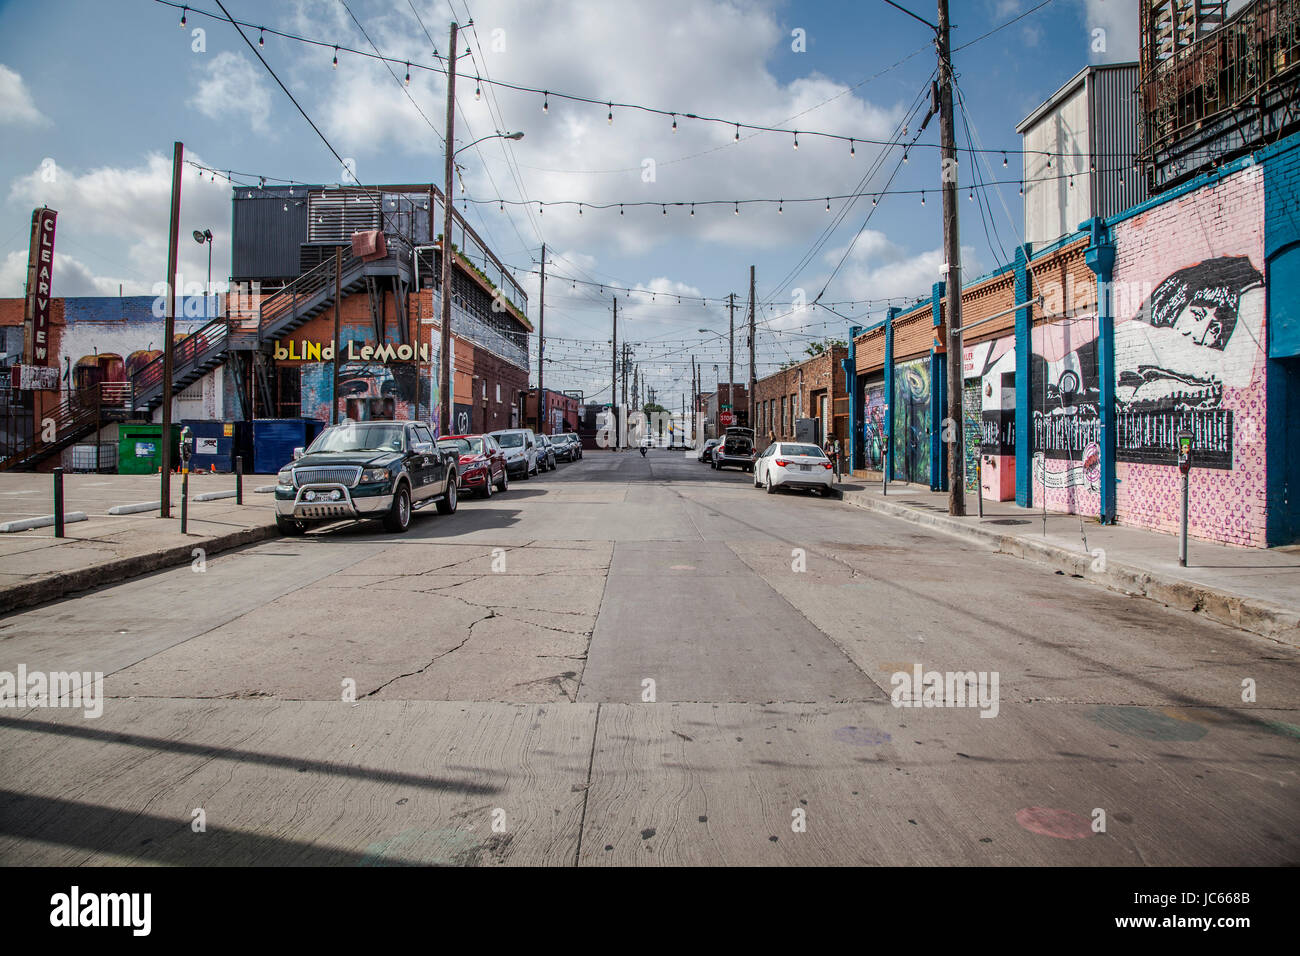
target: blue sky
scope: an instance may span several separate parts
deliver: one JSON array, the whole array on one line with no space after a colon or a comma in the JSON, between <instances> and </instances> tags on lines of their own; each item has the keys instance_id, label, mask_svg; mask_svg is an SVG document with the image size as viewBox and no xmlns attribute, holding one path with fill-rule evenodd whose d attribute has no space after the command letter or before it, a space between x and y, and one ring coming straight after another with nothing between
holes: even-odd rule
<instances>
[{"instance_id":1,"label":"blue sky","mask_svg":"<svg viewBox=\"0 0 1300 956\"><path fill-rule=\"evenodd\" d=\"M621 298L621 336L635 341L642 370L675 405L691 353L709 368L727 355L723 342L696 329L726 329L726 311L714 302L676 305L674 296L746 295L750 263L758 271L760 375L822 335L846 336L847 322L821 309L788 314L797 289L828 302L922 296L937 277L942 239L939 194L885 197L846 259L844 254L872 207L860 199L812 256L803 261L843 204L732 209L594 211L562 207L499 212L495 199L670 203L721 199L817 197L854 191L876 150L804 135L796 152L787 134L744 134L719 126L633 114L569 102L502 90L475 100L474 73L524 85L774 126L888 139L935 69L927 28L879 0L792 3L697 0L511 3L461 0L227 0L236 19L368 50L348 8L384 54L431 64L430 45L416 14L444 53L448 23L473 18L473 58L461 62L457 147L500 126L527 134L508 149L494 140L458 156L468 196L493 203L461 208L508 265L533 270L544 238L552 274L653 291ZM151 0L0 2L0 295L21 296L30 210L44 202L60 210L55 293L65 295L148 293L165 273L171 143L181 139L189 156L210 165L308 182L338 182L340 166L233 30L191 11L182 30L178 11ZM329 50L269 37L262 53L363 182L441 182L445 86L439 74L415 72L407 94L379 63L342 54L334 71ZM1016 123L1089 62L1135 58L1136 0L1054 0L1042 9L954 55L969 121L986 148L1016 148ZM596 391L606 380L610 294L555 278L547 285L548 385ZM206 253L188 238L191 228L213 229L215 277L229 270L230 187L189 174L184 182L182 268L186 282L205 282ZM967 276L996 267L1024 228L1015 185L990 197L990 224L961 192L963 259ZM953 0L953 44L957 48L1036 5L1039 0ZM938 184L937 151L918 148L899 171L893 189L927 189ZM869 324L884 307L878 302L836 309ZM1005 171L996 155L988 161L998 179L1017 177L1015 156ZM535 316L537 277L520 273ZM864 189L880 188L898 156L892 150L881 174ZM1106 53L1091 50L1097 28L1106 30ZM933 21L933 6L912 2L910 9ZM195 9L218 12L213 0L196 0ZM938 142L935 121L919 142ZM806 49L797 53L793 31L802 31Z\"/></svg>"}]
</instances>

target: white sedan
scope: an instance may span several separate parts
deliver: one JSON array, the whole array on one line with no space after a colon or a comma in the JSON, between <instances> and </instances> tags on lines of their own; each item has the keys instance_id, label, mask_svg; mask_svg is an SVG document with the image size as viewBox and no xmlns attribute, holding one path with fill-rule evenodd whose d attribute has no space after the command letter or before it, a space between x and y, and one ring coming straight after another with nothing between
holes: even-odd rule
<instances>
[{"instance_id":1,"label":"white sedan","mask_svg":"<svg viewBox=\"0 0 1300 956\"><path fill-rule=\"evenodd\" d=\"M774 494L779 487L798 488L817 491L824 496L833 491L833 464L821 449L813 444L777 442L769 445L755 461L753 472L755 487L764 487L769 494Z\"/></svg>"}]
</instances>

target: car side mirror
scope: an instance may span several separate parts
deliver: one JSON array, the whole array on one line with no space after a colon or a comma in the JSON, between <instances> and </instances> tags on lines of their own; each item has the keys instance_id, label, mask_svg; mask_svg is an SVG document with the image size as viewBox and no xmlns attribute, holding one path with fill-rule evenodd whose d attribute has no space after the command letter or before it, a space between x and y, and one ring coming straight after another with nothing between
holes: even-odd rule
<instances>
[{"instance_id":1,"label":"car side mirror","mask_svg":"<svg viewBox=\"0 0 1300 956\"><path fill-rule=\"evenodd\" d=\"M296 460L304 456L304 447L300 446L294 448L292 455L293 460Z\"/></svg>"}]
</instances>

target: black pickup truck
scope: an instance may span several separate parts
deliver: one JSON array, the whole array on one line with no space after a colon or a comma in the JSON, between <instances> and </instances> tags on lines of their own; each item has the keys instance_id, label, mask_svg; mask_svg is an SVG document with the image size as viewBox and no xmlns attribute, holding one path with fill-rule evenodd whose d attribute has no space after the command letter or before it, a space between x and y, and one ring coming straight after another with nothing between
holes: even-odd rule
<instances>
[{"instance_id":1,"label":"black pickup truck","mask_svg":"<svg viewBox=\"0 0 1300 956\"><path fill-rule=\"evenodd\" d=\"M434 502L440 514L451 514L457 509L457 456L436 445L428 425L422 422L374 421L342 423L323 430L305 451L295 450L295 459L278 473L275 491L276 524L284 534L302 535L310 524L348 519L382 518L386 529L400 534L409 528L412 512Z\"/></svg>"}]
</instances>

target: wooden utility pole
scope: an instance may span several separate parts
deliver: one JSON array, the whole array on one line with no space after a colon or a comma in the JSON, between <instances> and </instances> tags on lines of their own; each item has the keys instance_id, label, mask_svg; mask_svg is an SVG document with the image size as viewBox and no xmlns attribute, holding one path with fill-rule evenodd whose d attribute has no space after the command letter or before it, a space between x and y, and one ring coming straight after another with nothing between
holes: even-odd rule
<instances>
[{"instance_id":1,"label":"wooden utility pole","mask_svg":"<svg viewBox=\"0 0 1300 956\"><path fill-rule=\"evenodd\" d=\"M544 241L541 247L540 283L539 298L538 387L538 420L539 431L544 434L549 433L543 424L544 382L543 376L544 348L544 311L546 248Z\"/></svg>"},{"instance_id":2,"label":"wooden utility pole","mask_svg":"<svg viewBox=\"0 0 1300 956\"><path fill-rule=\"evenodd\" d=\"M755 313L756 309L755 292L755 267L751 264L750 275L749 306L749 350L750 370L748 386L748 404L747 427L756 428L756 402L755 398L756 380L755 349Z\"/></svg>"},{"instance_id":3,"label":"wooden utility pole","mask_svg":"<svg viewBox=\"0 0 1300 956\"><path fill-rule=\"evenodd\" d=\"M944 426L947 436L949 495L949 515L965 515L964 468L963 363L961 325L961 278L955 137L948 0L938 0L938 19L937 28L939 71L942 202L947 273L946 287L947 415Z\"/></svg>"},{"instance_id":4,"label":"wooden utility pole","mask_svg":"<svg viewBox=\"0 0 1300 956\"><path fill-rule=\"evenodd\" d=\"M608 422L614 429L614 445L616 449L620 447L617 420L618 390L618 355L617 332L617 299L616 295L613 299L613 326L612 349L612 369L610 415Z\"/></svg>"},{"instance_id":5,"label":"wooden utility pole","mask_svg":"<svg viewBox=\"0 0 1300 956\"><path fill-rule=\"evenodd\" d=\"M341 306L341 280L342 246L336 247L334 267L335 275L334 310L333 348L333 372L331 424L338 424L339 384L340 372ZM417 387L417 401L419 390Z\"/></svg>"},{"instance_id":6,"label":"wooden utility pole","mask_svg":"<svg viewBox=\"0 0 1300 956\"><path fill-rule=\"evenodd\" d=\"M451 297L454 253L452 247L453 205L455 84L457 68L457 47L458 25L453 22L450 27L449 56L447 60L447 95L445 137L444 204L444 227L441 248L442 257L441 284L440 408L439 434L450 434L452 427L451 310Z\"/></svg>"},{"instance_id":7,"label":"wooden utility pole","mask_svg":"<svg viewBox=\"0 0 1300 956\"><path fill-rule=\"evenodd\" d=\"M174 148L166 291L167 296L163 342L163 373L162 390L160 518L170 518L170 488L172 460L171 434L173 374L174 370L173 343L174 334L179 221L184 147L182 142L174 142Z\"/></svg>"},{"instance_id":8,"label":"wooden utility pole","mask_svg":"<svg viewBox=\"0 0 1300 956\"><path fill-rule=\"evenodd\" d=\"M734 394L734 322L735 294L731 293L729 297L729 343L728 384L728 406L732 416L733 425L735 421Z\"/></svg>"}]
</instances>

